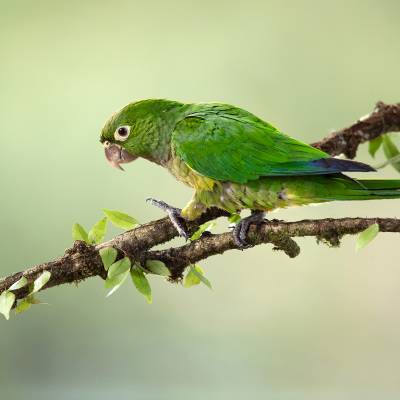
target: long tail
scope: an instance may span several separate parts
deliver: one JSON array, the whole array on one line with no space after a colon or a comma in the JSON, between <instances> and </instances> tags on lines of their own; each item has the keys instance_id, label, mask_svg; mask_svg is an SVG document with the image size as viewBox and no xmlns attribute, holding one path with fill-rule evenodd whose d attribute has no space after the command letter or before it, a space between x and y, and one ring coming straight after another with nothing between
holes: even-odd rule
<instances>
[{"instance_id":1,"label":"long tail","mask_svg":"<svg viewBox=\"0 0 400 400\"><path fill-rule=\"evenodd\" d=\"M335 177L333 177L327 182L324 182L329 186L320 192L321 200L327 201L338 200L368 200L381 199L400 198L400 180L356 180L343 175Z\"/></svg>"},{"instance_id":2,"label":"long tail","mask_svg":"<svg viewBox=\"0 0 400 400\"><path fill-rule=\"evenodd\" d=\"M286 186L289 192L289 197L296 204L305 204L315 202L323 202L339 200L339 201L358 200L366 200L383 199L400 198L400 180L357 180L341 174L336 175L312 176L291 178L290 180L286 180L283 186Z\"/></svg>"}]
</instances>

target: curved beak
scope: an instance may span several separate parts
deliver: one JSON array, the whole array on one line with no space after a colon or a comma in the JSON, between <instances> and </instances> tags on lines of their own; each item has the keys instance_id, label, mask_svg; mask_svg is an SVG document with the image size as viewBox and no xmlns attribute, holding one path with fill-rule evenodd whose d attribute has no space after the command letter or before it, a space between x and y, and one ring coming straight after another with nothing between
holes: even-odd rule
<instances>
[{"instance_id":1,"label":"curved beak","mask_svg":"<svg viewBox=\"0 0 400 400\"><path fill-rule=\"evenodd\" d=\"M119 165L127 163L134 161L137 157L132 155L118 144L111 143L107 141L104 142L105 154L107 160L112 166L121 170L125 170Z\"/></svg>"}]
</instances>

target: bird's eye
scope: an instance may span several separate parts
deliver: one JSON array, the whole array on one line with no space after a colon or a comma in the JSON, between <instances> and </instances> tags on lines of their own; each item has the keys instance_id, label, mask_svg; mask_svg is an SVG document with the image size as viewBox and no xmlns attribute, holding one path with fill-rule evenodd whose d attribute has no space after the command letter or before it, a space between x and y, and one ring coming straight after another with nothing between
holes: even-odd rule
<instances>
[{"instance_id":1,"label":"bird's eye","mask_svg":"<svg viewBox=\"0 0 400 400\"><path fill-rule=\"evenodd\" d=\"M130 131L130 126L121 126L119 127L118 127L114 134L115 139L119 141L124 141L129 137Z\"/></svg>"}]
</instances>

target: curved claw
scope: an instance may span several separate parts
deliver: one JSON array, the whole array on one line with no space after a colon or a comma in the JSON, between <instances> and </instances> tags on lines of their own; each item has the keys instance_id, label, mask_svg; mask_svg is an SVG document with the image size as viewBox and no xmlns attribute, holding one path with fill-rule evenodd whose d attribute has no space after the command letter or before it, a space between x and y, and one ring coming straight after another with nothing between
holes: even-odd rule
<instances>
[{"instance_id":1,"label":"curved claw","mask_svg":"<svg viewBox=\"0 0 400 400\"><path fill-rule=\"evenodd\" d=\"M177 231L180 236L185 238L185 240L189 240L190 237L184 226L184 219L181 215L181 209L174 207L169 205L163 201L152 198L147 198L146 201L155 206L166 212L173 225Z\"/></svg>"},{"instance_id":2,"label":"curved claw","mask_svg":"<svg viewBox=\"0 0 400 400\"><path fill-rule=\"evenodd\" d=\"M245 249L254 246L247 242L247 233L249 228L252 223L258 223L263 221L264 217L264 211L255 211L249 216L240 220L232 232L235 243L239 249Z\"/></svg>"}]
</instances>

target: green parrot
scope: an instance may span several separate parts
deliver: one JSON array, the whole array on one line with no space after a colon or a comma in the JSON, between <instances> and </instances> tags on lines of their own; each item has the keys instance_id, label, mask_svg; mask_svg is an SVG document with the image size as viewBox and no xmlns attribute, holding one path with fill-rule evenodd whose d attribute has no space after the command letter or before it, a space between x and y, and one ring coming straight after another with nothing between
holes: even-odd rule
<instances>
[{"instance_id":1,"label":"green parrot","mask_svg":"<svg viewBox=\"0 0 400 400\"><path fill-rule=\"evenodd\" d=\"M154 205L164 210L169 216L180 235L187 239L188 235L184 228L184 220L194 220L211 207L217 207L233 214L245 209L251 209L251 215L242 219L235 227L233 233L236 244L242 248L247 246L246 236L250 224L262 221L266 212L279 208L338 200L362 200L400 198L400 180L355 180L342 173L375 171L368 165L355 161L332 158L327 153L287 136L269 123L242 109L231 105L219 103L205 103L189 104L161 99L149 99L129 104L113 115L106 123L101 134L107 160L115 167L122 169L121 165L142 157L167 169L180 181L194 189L194 196L182 210L171 206L160 200L147 199Z\"/></svg>"}]
</instances>

